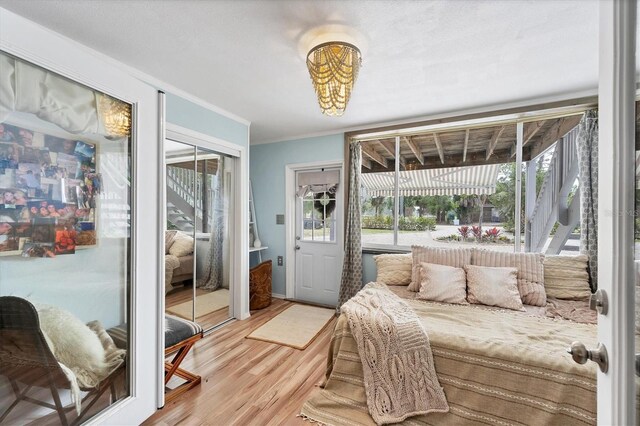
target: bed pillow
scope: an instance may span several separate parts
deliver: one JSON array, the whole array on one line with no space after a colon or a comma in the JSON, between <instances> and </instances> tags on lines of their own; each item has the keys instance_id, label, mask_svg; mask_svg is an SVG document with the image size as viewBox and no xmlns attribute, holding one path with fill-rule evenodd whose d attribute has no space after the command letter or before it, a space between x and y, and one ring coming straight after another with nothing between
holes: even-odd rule
<instances>
[{"instance_id":1,"label":"bed pillow","mask_svg":"<svg viewBox=\"0 0 640 426\"><path fill-rule=\"evenodd\" d=\"M547 296L560 299L579 300L589 299L591 292L589 283L588 262L588 255L578 255L576 256L546 256L544 260L544 285Z\"/></svg>"},{"instance_id":2,"label":"bed pillow","mask_svg":"<svg viewBox=\"0 0 640 426\"><path fill-rule=\"evenodd\" d=\"M410 252L406 254L384 254L373 256L377 269L377 276L376 281L385 283L387 285L407 285L411 283L412 265L412 256Z\"/></svg>"},{"instance_id":3,"label":"bed pillow","mask_svg":"<svg viewBox=\"0 0 640 426\"><path fill-rule=\"evenodd\" d=\"M194 252L194 240L192 237L181 232L177 232L175 236L174 240L169 250L169 254L177 257L181 257L189 255Z\"/></svg>"},{"instance_id":4,"label":"bed pillow","mask_svg":"<svg viewBox=\"0 0 640 426\"><path fill-rule=\"evenodd\" d=\"M171 247L176 237L177 231L178 230L169 230L165 231L165 255L168 254Z\"/></svg>"},{"instance_id":5,"label":"bed pillow","mask_svg":"<svg viewBox=\"0 0 640 426\"><path fill-rule=\"evenodd\" d=\"M423 262L448 266L458 268L462 268L466 265L471 263L471 259L472 249L468 248L442 248L418 246L412 246L412 275L410 284L408 290L416 292L420 291L421 275L421 264Z\"/></svg>"},{"instance_id":6,"label":"bed pillow","mask_svg":"<svg viewBox=\"0 0 640 426\"><path fill-rule=\"evenodd\" d=\"M546 306L546 294L544 284L544 255L539 253L523 253L503 252L491 250L479 249L474 249L471 264L477 266L500 267L512 267L517 269L517 275L518 289L523 303L528 305L539 306Z\"/></svg>"},{"instance_id":7,"label":"bed pillow","mask_svg":"<svg viewBox=\"0 0 640 426\"><path fill-rule=\"evenodd\" d=\"M422 267L420 289L415 298L426 300L457 304L468 304L466 299L467 295L466 290L466 274L464 269L460 268L423 262L420 266Z\"/></svg>"},{"instance_id":8,"label":"bed pillow","mask_svg":"<svg viewBox=\"0 0 640 426\"><path fill-rule=\"evenodd\" d=\"M514 310L524 310L523 305L518 288L518 280L517 282L518 269L511 267L485 267L481 266L467 265L465 268L467 280L467 299L469 303L501 307Z\"/></svg>"},{"instance_id":9,"label":"bed pillow","mask_svg":"<svg viewBox=\"0 0 640 426\"><path fill-rule=\"evenodd\" d=\"M109 364L106 359L105 349L100 339L95 332L74 315L64 309L51 305L34 303L38 314L41 329L52 352L57 360L73 371L79 383L85 387L96 387L109 372Z\"/></svg>"}]
</instances>

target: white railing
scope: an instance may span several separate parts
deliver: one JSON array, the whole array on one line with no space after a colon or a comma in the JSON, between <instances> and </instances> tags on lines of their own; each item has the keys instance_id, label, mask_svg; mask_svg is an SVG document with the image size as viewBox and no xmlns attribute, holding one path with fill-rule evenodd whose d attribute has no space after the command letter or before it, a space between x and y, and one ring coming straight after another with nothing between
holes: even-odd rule
<instances>
[{"instance_id":1,"label":"white railing","mask_svg":"<svg viewBox=\"0 0 640 426\"><path fill-rule=\"evenodd\" d=\"M541 251L555 224L559 219L560 210L566 206L568 191L575 181L577 174L577 152L576 148L578 129L577 126L562 138L558 140L547 171L538 194L533 212L529 220L531 247L531 251Z\"/></svg>"},{"instance_id":2,"label":"white railing","mask_svg":"<svg viewBox=\"0 0 640 426\"><path fill-rule=\"evenodd\" d=\"M195 194L202 194L202 173L195 173L191 170L180 167L176 167L168 166L166 175L167 179L167 186L173 190L176 194L190 206L195 208L196 217L202 219L203 213L204 200L200 197L196 197ZM215 193L215 189L213 189L213 185L209 185L207 190L208 200L214 200ZM213 211L209 207L207 216L210 224L213 218ZM190 217L190 212L182 212ZM211 207L211 201L208 203Z\"/></svg>"}]
</instances>

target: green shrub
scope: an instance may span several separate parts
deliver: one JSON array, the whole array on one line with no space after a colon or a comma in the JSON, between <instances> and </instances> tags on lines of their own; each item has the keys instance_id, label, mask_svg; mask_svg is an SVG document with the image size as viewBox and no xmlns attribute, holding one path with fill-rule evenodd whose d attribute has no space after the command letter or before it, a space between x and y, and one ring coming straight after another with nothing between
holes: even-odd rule
<instances>
[{"instance_id":1,"label":"green shrub","mask_svg":"<svg viewBox=\"0 0 640 426\"><path fill-rule=\"evenodd\" d=\"M435 218L427 217L403 217L403 216L398 219L399 230L406 231L423 231L430 230L432 231L436 229L436 222ZM364 216L362 219L362 228L367 229L384 229L393 230L393 217L388 215L383 216Z\"/></svg>"}]
</instances>

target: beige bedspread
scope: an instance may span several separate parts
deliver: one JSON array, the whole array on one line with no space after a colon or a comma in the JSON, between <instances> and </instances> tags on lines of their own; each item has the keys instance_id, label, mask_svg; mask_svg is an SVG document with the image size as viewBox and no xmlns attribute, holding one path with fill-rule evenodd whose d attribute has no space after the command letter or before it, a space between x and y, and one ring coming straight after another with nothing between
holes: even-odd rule
<instances>
[{"instance_id":1,"label":"beige bedspread","mask_svg":"<svg viewBox=\"0 0 640 426\"><path fill-rule=\"evenodd\" d=\"M484 309L478 306L465 306L438 304L414 300L406 300L418 315L429 336L437 374L450 407L449 414L434 413L407 419L404 424L429 425L499 424L553 425L596 424L596 364L577 365L565 351L572 341L579 340L589 347L596 346L596 326L536 316L523 312ZM362 366L356 345L345 317L341 315L336 324L330 347L324 383L303 406L301 414L310 419L331 425L374 425L367 409Z\"/></svg>"}]
</instances>

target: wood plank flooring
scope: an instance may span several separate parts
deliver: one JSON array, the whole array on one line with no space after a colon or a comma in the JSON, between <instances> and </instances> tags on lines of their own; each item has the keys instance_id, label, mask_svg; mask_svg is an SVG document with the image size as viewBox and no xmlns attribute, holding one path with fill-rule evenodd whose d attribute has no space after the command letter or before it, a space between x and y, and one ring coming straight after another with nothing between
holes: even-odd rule
<instances>
[{"instance_id":1,"label":"wood plank flooring","mask_svg":"<svg viewBox=\"0 0 640 426\"><path fill-rule=\"evenodd\" d=\"M310 424L296 417L305 400L323 378L330 338L335 320L303 351L275 344L244 338L251 332L290 306L292 302L274 299L271 307L258 311L253 311L250 319L243 321L234 321L201 340L181 365L186 369L202 376L202 385L187 392L158 411L143 424L147 425L306 425Z\"/></svg>"}]
</instances>

